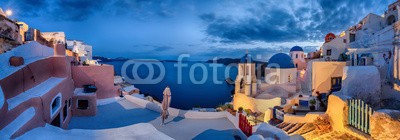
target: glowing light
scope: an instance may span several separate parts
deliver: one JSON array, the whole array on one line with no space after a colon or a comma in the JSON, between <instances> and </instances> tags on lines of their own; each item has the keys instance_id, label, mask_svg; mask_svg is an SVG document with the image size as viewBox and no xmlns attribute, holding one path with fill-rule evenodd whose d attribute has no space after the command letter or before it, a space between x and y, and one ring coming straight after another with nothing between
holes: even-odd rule
<instances>
[{"instance_id":1,"label":"glowing light","mask_svg":"<svg viewBox=\"0 0 400 140\"><path fill-rule=\"evenodd\" d=\"M10 10L6 10L5 14L8 16L11 16L12 15L12 11Z\"/></svg>"},{"instance_id":2,"label":"glowing light","mask_svg":"<svg viewBox=\"0 0 400 140\"><path fill-rule=\"evenodd\" d=\"M344 31L340 33L340 37L342 37L346 35L345 31Z\"/></svg>"}]
</instances>

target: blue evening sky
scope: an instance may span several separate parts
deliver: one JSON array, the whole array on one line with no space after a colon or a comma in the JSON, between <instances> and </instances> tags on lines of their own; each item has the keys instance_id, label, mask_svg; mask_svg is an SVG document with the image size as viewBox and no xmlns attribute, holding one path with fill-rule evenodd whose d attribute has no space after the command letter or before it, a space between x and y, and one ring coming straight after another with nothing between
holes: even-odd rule
<instances>
[{"instance_id":1,"label":"blue evening sky","mask_svg":"<svg viewBox=\"0 0 400 140\"><path fill-rule=\"evenodd\" d=\"M64 31L69 39L81 40L93 46L94 55L99 55L107 57L117 57L163 59L176 60L178 55L184 53L190 54L192 60L206 60L216 57L229 57L236 58L242 56L247 48L252 55L260 54L266 60L273 54L279 52L287 52L293 45L300 45L307 51L312 51L322 45L324 35L330 32L337 34L355 24L369 13L382 15L389 4L396 0L285 0L178 0L0 0L0 7L5 10L10 8L13 12L11 18L25 22L31 27L39 29L44 32L49 31Z\"/></svg>"}]
</instances>

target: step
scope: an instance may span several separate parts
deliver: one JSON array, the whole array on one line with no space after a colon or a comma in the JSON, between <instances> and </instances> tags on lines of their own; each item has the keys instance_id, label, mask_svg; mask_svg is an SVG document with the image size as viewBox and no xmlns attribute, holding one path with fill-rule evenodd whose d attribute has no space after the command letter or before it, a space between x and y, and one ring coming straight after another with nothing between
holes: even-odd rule
<instances>
[{"instance_id":1,"label":"step","mask_svg":"<svg viewBox=\"0 0 400 140\"><path fill-rule=\"evenodd\" d=\"M292 128L287 131L288 133L289 134L290 134L298 130L303 126L306 124L304 123L300 123L298 124Z\"/></svg>"},{"instance_id":2,"label":"step","mask_svg":"<svg viewBox=\"0 0 400 140\"><path fill-rule=\"evenodd\" d=\"M297 131L294 133L301 135L303 135L315 130L315 126L313 124L308 124L310 123L306 124L303 126L301 131ZM309 126L311 125L311 127Z\"/></svg>"},{"instance_id":3,"label":"step","mask_svg":"<svg viewBox=\"0 0 400 140\"><path fill-rule=\"evenodd\" d=\"M283 130L286 132L297 124L298 123L293 123L295 124L291 124L282 129Z\"/></svg>"},{"instance_id":4,"label":"step","mask_svg":"<svg viewBox=\"0 0 400 140\"><path fill-rule=\"evenodd\" d=\"M47 93L51 90L56 86L60 84L66 78L62 78L52 77L50 78L36 86L16 96L9 99L7 99L8 106L8 110L12 110L13 109L22 103L32 98L38 97L42 97L43 95Z\"/></svg>"},{"instance_id":5,"label":"step","mask_svg":"<svg viewBox=\"0 0 400 140\"><path fill-rule=\"evenodd\" d=\"M284 122L282 123L277 127L281 129L282 129L287 126L291 124L289 123Z\"/></svg>"},{"instance_id":6,"label":"step","mask_svg":"<svg viewBox=\"0 0 400 140\"><path fill-rule=\"evenodd\" d=\"M29 121L35 116L35 111L34 107L30 107L22 113L14 120L5 127L4 128L0 130L0 134L3 134L8 136L6 137L10 137L21 128Z\"/></svg>"}]
</instances>

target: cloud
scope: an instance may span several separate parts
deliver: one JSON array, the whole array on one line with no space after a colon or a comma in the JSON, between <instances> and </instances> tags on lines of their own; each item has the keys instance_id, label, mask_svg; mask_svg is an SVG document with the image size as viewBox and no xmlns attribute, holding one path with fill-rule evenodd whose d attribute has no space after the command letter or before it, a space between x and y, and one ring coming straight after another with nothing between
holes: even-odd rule
<instances>
[{"instance_id":1,"label":"cloud","mask_svg":"<svg viewBox=\"0 0 400 140\"><path fill-rule=\"evenodd\" d=\"M173 49L172 47L166 46L154 46L154 47L153 51L160 52L167 51Z\"/></svg>"},{"instance_id":2,"label":"cloud","mask_svg":"<svg viewBox=\"0 0 400 140\"><path fill-rule=\"evenodd\" d=\"M15 11L16 15L23 17L31 17L38 16L41 14L47 12L48 2L44 0L25 0L7 1L9 0L0 2L0 5L5 6L7 7L1 7L4 8L9 8Z\"/></svg>"},{"instance_id":3,"label":"cloud","mask_svg":"<svg viewBox=\"0 0 400 140\"><path fill-rule=\"evenodd\" d=\"M350 25L354 24L368 13L375 10L377 3L384 7L389 3L388 1L382 2L383 1L375 2L360 0L355 0L349 1L345 0L329 1L331 0L308 1L302 0L304 1L296 1L285 3L287 1L277 2L266 1L262 2L253 1L255 6L250 6L247 10L248 16L239 18L236 17L234 12L232 15L218 15L219 12L201 14L199 17L207 26L205 32L209 37L219 38L223 42L240 42L247 43L251 41L278 42L310 41L321 40L326 33L332 32L337 33L348 28Z\"/></svg>"},{"instance_id":4,"label":"cloud","mask_svg":"<svg viewBox=\"0 0 400 140\"><path fill-rule=\"evenodd\" d=\"M55 3L57 6L52 12L52 16L59 20L76 21L80 21L88 19L88 18L96 12L101 12L101 11L107 3L109 1L105 0L95 0L97 1L89 0L60 0Z\"/></svg>"}]
</instances>

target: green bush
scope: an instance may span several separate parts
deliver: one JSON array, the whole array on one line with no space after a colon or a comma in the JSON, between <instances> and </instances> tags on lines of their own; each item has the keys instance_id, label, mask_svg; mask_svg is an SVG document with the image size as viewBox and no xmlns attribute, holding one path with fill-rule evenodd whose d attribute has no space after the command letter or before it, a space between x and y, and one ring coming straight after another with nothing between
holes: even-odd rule
<instances>
[{"instance_id":1,"label":"green bush","mask_svg":"<svg viewBox=\"0 0 400 140\"><path fill-rule=\"evenodd\" d=\"M316 103L316 101L317 100L314 99L310 100L310 104L313 105L317 104Z\"/></svg>"}]
</instances>

